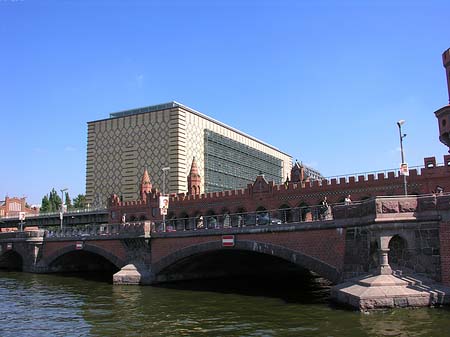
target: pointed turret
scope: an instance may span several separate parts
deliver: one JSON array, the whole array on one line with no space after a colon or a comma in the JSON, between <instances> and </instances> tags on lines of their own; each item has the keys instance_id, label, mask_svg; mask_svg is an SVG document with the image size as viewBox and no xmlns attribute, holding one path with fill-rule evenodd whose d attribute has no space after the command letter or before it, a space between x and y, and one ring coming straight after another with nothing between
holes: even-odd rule
<instances>
[{"instance_id":1,"label":"pointed turret","mask_svg":"<svg viewBox=\"0 0 450 337\"><path fill-rule=\"evenodd\" d=\"M140 196L142 201L146 202L147 198L147 194L151 193L152 189L152 183L151 183L147 169L148 168L145 168L143 176L141 182Z\"/></svg>"},{"instance_id":2,"label":"pointed turret","mask_svg":"<svg viewBox=\"0 0 450 337\"><path fill-rule=\"evenodd\" d=\"M195 158L195 156L192 161L190 172L187 178L188 186L188 194L191 195L199 195L200 193L201 180Z\"/></svg>"},{"instance_id":3,"label":"pointed turret","mask_svg":"<svg viewBox=\"0 0 450 337\"><path fill-rule=\"evenodd\" d=\"M294 165L291 170L291 181L295 183L302 182L303 182L304 178L304 170L303 165L302 165L296 160L295 164Z\"/></svg>"},{"instance_id":4,"label":"pointed turret","mask_svg":"<svg viewBox=\"0 0 450 337\"><path fill-rule=\"evenodd\" d=\"M439 131L439 140L445 145L449 148L449 154L450 152L450 104L449 104L436 111L435 110L435 115L438 119ZM447 85L448 92L449 98L449 103L450 103L450 48L443 53L442 58L444 67L446 71Z\"/></svg>"}]
</instances>

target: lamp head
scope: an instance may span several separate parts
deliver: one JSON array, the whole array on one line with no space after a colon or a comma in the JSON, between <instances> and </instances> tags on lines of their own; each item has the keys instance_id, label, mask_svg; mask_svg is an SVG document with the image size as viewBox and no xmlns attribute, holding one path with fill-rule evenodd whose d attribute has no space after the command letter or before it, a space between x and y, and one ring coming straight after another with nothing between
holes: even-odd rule
<instances>
[{"instance_id":1,"label":"lamp head","mask_svg":"<svg viewBox=\"0 0 450 337\"><path fill-rule=\"evenodd\" d=\"M397 124L399 127L405 123L405 120L399 120L397 123Z\"/></svg>"}]
</instances>

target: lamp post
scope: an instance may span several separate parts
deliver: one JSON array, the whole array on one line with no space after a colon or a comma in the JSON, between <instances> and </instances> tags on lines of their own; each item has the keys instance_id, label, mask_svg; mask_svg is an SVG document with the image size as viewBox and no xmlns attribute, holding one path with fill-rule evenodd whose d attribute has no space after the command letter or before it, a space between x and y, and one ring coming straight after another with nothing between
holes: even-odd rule
<instances>
[{"instance_id":1,"label":"lamp post","mask_svg":"<svg viewBox=\"0 0 450 337\"><path fill-rule=\"evenodd\" d=\"M166 194L165 192L166 184L166 172L170 170L170 167L164 167L162 168L163 174L163 196L167 195ZM166 224L165 219L166 215L167 214L163 213L163 230L165 233L166 229Z\"/></svg>"},{"instance_id":2,"label":"lamp post","mask_svg":"<svg viewBox=\"0 0 450 337\"><path fill-rule=\"evenodd\" d=\"M406 136L406 134L404 134L403 135L401 127L405 122L405 120L399 120L397 123L399 130L400 145L401 153L401 166L402 166L407 163L405 163L403 147L403 138L407 137ZM403 173L404 192L405 197L407 194L407 183L406 172L401 172L402 175Z\"/></svg>"},{"instance_id":3,"label":"lamp post","mask_svg":"<svg viewBox=\"0 0 450 337\"><path fill-rule=\"evenodd\" d=\"M60 190L61 192L61 204L60 221L60 226L61 232L63 229L63 221L64 205L64 197L63 193L69 189L65 188Z\"/></svg>"}]
</instances>

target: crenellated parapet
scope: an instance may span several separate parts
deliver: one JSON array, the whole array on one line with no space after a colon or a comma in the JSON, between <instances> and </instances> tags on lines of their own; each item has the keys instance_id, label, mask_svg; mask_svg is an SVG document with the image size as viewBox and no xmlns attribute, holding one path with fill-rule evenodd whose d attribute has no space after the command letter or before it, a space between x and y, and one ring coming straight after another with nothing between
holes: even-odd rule
<instances>
[{"instance_id":1,"label":"crenellated parapet","mask_svg":"<svg viewBox=\"0 0 450 337\"><path fill-rule=\"evenodd\" d=\"M308 181L291 181L281 185L276 185L271 181L267 182L263 175L257 177L255 181L243 189L197 194L186 193L174 194L170 196L168 219L189 217L193 216L245 212L253 212L259 209L277 209L285 207L298 207L308 205L318 205L326 195L329 204L335 204L343 202L345 196L350 195L353 201L365 200L377 196L385 196L404 195L403 178L397 170L388 172L374 173L361 175L337 177L328 179ZM435 157L428 157L424 159L424 167L417 169L411 169L407 178L408 190L412 194L430 194L438 190L445 191L450 191L450 155L444 155L444 164L438 164ZM119 222L125 213L125 221L136 220L161 220L158 202L159 192L155 191L149 194L145 202L141 200L121 202L117 196L113 196L110 208L110 222Z\"/></svg>"}]
</instances>

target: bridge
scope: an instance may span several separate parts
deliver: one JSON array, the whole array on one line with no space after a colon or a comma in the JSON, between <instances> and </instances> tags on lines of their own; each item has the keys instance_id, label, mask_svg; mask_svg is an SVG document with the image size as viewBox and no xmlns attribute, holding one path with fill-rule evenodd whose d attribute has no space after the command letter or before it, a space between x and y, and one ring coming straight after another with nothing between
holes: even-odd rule
<instances>
[{"instance_id":1,"label":"bridge","mask_svg":"<svg viewBox=\"0 0 450 337\"><path fill-rule=\"evenodd\" d=\"M370 273L374 275L414 274L441 285L450 286L450 194L400 197L378 197L348 205L340 204L331 205L323 215L319 209L284 209L261 213L231 214L216 216L213 222L203 219L200 227L198 218L186 219L173 226L149 221L131 223L78 226L50 230L42 229L4 233L0 233L0 267L35 273L44 273L98 271L111 273L115 284L152 284L180 280L206 278L245 274L258 269L268 273L276 272L283 268L296 267L314 272L336 284Z\"/></svg>"}]
</instances>

